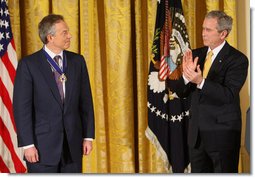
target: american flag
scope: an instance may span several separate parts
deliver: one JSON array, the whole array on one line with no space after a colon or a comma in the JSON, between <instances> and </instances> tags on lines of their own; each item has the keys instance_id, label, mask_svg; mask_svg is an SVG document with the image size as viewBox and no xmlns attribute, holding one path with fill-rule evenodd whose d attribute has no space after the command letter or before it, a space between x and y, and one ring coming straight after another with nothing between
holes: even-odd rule
<instances>
[{"instance_id":1,"label":"american flag","mask_svg":"<svg viewBox=\"0 0 255 178\"><path fill-rule=\"evenodd\" d=\"M170 73L170 68L166 60L168 58L164 56L162 56L161 59L160 64L159 75L159 79L163 81L165 81L169 75Z\"/></svg>"},{"instance_id":2,"label":"american flag","mask_svg":"<svg viewBox=\"0 0 255 178\"><path fill-rule=\"evenodd\" d=\"M0 172L5 173L21 173L26 172L26 168L22 158L22 150L17 147L17 139L16 130L13 113L12 104L13 87L17 64L18 62L11 28L10 19L7 3L7 0L1 0L0 11Z\"/></svg>"}]
</instances>

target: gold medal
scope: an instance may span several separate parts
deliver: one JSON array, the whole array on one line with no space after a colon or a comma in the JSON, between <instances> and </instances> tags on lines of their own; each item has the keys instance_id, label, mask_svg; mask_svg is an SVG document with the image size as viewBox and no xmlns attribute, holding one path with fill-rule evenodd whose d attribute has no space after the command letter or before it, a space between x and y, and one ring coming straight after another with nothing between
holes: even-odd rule
<instances>
[{"instance_id":1,"label":"gold medal","mask_svg":"<svg viewBox=\"0 0 255 178\"><path fill-rule=\"evenodd\" d=\"M63 83L67 81L67 78L64 73L60 75L59 80Z\"/></svg>"}]
</instances>

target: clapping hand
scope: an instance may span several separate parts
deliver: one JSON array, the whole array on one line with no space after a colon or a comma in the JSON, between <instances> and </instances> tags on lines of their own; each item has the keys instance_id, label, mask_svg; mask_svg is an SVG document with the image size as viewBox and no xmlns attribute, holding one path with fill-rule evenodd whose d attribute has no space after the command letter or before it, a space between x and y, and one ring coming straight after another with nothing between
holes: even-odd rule
<instances>
[{"instance_id":1,"label":"clapping hand","mask_svg":"<svg viewBox=\"0 0 255 178\"><path fill-rule=\"evenodd\" d=\"M200 65L197 65L198 61L198 57L195 58L193 62L193 58L192 51L189 49L184 53L182 66L183 68L183 74L190 82L194 83L199 84L201 83L203 79L201 70L200 69Z\"/></svg>"}]
</instances>

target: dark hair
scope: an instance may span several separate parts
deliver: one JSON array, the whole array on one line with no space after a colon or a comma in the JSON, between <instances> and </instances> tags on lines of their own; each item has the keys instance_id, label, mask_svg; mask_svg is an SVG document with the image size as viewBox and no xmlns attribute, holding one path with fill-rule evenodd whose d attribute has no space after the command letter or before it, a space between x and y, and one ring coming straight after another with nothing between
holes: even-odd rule
<instances>
[{"instance_id":1,"label":"dark hair","mask_svg":"<svg viewBox=\"0 0 255 178\"><path fill-rule=\"evenodd\" d=\"M220 33L221 32L225 30L227 31L227 37L230 32L232 28L233 19L225 13L221 11L211 11L204 17L207 18L216 18L218 23L217 29Z\"/></svg>"},{"instance_id":2,"label":"dark hair","mask_svg":"<svg viewBox=\"0 0 255 178\"><path fill-rule=\"evenodd\" d=\"M48 42L47 37L49 34L54 35L56 33L55 28L55 24L59 22L60 21L64 21L64 17L61 15L54 14L50 14L46 16L40 21L40 23L38 25L39 36L41 40L44 44L47 44Z\"/></svg>"}]
</instances>

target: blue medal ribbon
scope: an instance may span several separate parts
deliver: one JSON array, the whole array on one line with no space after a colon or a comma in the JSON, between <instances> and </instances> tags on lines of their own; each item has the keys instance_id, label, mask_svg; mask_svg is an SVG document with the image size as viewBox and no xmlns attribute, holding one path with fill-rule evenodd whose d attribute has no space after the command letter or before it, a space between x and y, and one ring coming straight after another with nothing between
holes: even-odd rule
<instances>
[{"instance_id":1,"label":"blue medal ribbon","mask_svg":"<svg viewBox=\"0 0 255 178\"><path fill-rule=\"evenodd\" d=\"M65 54L63 52L63 69L61 69L58 65L55 60L52 59L48 53L44 50L43 50L45 55L47 59L47 60L53 69L53 70L57 71L60 75L64 75L65 77L65 72L67 67L66 58Z\"/></svg>"}]
</instances>

